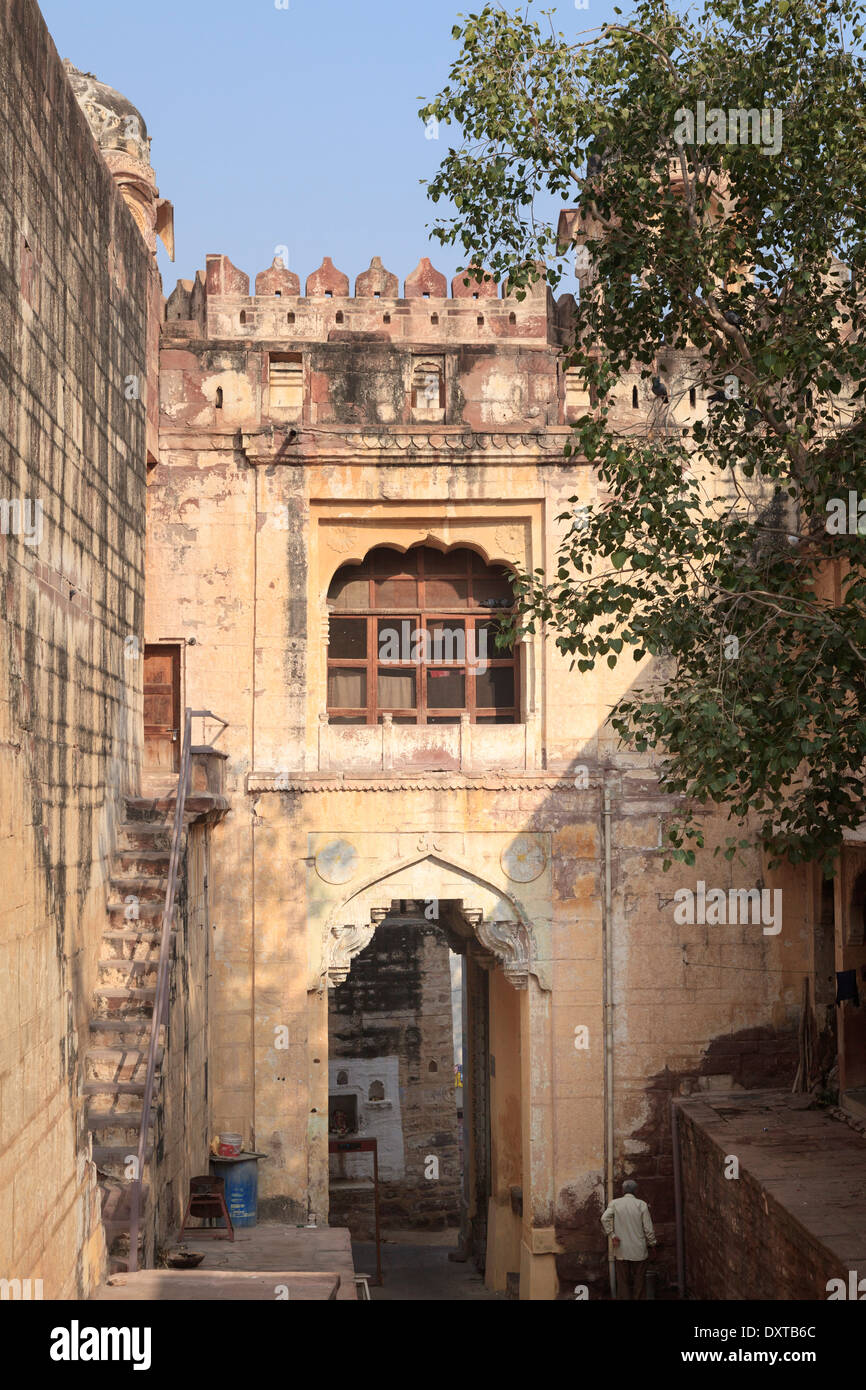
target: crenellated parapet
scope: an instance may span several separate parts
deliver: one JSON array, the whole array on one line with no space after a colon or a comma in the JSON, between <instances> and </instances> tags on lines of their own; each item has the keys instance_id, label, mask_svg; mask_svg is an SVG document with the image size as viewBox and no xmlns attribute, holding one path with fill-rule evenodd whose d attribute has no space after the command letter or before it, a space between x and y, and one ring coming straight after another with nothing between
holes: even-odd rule
<instances>
[{"instance_id":1,"label":"crenellated parapet","mask_svg":"<svg viewBox=\"0 0 866 1390\"><path fill-rule=\"evenodd\" d=\"M201 281L205 293L195 292L199 281L179 281L166 304L166 319L175 335L253 341L274 340L314 342L345 341L358 334L374 334L377 341L484 344L501 340L558 346L573 314L573 297L565 294L557 302L544 280L527 290L522 298L482 270L480 279L470 270L457 273L449 284L426 256L404 278L401 296L399 278L374 255L367 269L357 273L352 296L349 276L327 257L306 278L302 296L300 275L288 268L280 256L255 276L254 293L250 294L250 277L223 255L208 255Z\"/></svg>"}]
</instances>

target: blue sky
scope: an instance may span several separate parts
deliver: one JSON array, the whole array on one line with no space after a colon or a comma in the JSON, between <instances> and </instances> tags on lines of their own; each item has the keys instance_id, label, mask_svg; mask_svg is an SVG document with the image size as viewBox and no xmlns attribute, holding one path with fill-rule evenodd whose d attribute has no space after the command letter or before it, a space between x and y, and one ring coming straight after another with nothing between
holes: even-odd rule
<instances>
[{"instance_id":1,"label":"blue sky","mask_svg":"<svg viewBox=\"0 0 866 1390\"><path fill-rule=\"evenodd\" d=\"M277 246L289 246L291 267L304 279L328 254L352 281L376 253L401 281L425 253L449 277L462 261L457 249L430 243L427 229L435 212L418 180L431 176L447 146L447 127L441 127L439 140L426 139L417 107L445 84L450 64L458 50L450 32L459 15L481 4L428 0L289 0L289 9L276 9L275 0L150 0L140 4L110 0L41 0L41 9L61 56L120 90L140 109L152 138L151 154L161 193L175 204L176 264L159 254L167 294L178 278L191 278L210 252L223 252L250 276L271 263ZM612 0L589 0L585 11L560 0L557 25L568 34L599 25L612 16Z\"/></svg>"}]
</instances>

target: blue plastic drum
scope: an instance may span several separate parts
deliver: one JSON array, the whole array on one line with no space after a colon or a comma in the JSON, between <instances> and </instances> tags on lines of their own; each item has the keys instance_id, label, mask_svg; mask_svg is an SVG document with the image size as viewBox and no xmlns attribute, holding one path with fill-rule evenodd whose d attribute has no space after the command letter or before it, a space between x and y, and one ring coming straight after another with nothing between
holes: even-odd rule
<instances>
[{"instance_id":1,"label":"blue plastic drum","mask_svg":"<svg viewBox=\"0 0 866 1390\"><path fill-rule=\"evenodd\" d=\"M237 1158L210 1157L210 1166L212 1174L224 1178L226 1203L233 1226L238 1228L253 1227L257 1225L257 1161L262 1155L242 1152Z\"/></svg>"}]
</instances>

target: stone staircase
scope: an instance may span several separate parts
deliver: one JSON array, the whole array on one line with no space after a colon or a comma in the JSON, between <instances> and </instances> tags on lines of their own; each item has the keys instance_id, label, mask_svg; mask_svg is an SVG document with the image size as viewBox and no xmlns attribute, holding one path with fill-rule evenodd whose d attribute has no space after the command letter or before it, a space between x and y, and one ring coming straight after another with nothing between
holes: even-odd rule
<instances>
[{"instance_id":1,"label":"stone staircase","mask_svg":"<svg viewBox=\"0 0 866 1390\"><path fill-rule=\"evenodd\" d=\"M129 1245L131 1175L140 1137L148 1049L155 996L162 916L168 877L172 828L170 810L166 802L144 797L126 799L126 818L119 831L110 884L111 890L85 1060L86 1117L102 1192L102 1213L107 1247L111 1254L112 1272L125 1268ZM159 1104L165 1027L161 1024L155 1086L146 1158L150 1160L154 1139L154 1120ZM145 1228L147 1186L142 1193L142 1232ZM173 960L176 930L173 926L171 947Z\"/></svg>"}]
</instances>

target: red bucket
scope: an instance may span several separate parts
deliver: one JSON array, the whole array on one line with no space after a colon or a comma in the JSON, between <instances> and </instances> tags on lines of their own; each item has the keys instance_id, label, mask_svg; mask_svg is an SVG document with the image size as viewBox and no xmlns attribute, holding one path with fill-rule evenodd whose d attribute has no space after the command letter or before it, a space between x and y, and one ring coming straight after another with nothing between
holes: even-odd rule
<instances>
[{"instance_id":1,"label":"red bucket","mask_svg":"<svg viewBox=\"0 0 866 1390\"><path fill-rule=\"evenodd\" d=\"M219 1134L218 1153L220 1157L236 1157L240 1155L242 1148L242 1135L233 1133Z\"/></svg>"}]
</instances>

